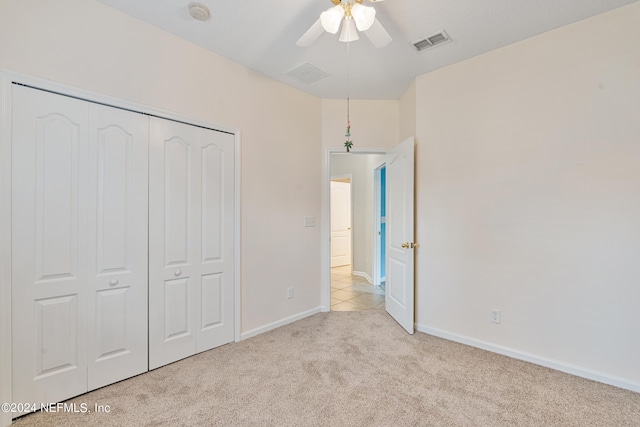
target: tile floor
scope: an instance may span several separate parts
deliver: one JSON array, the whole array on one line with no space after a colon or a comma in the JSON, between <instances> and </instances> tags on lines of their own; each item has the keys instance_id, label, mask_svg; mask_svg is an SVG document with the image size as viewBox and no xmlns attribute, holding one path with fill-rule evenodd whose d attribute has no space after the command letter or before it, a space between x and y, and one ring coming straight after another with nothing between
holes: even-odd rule
<instances>
[{"instance_id":1,"label":"tile floor","mask_svg":"<svg viewBox=\"0 0 640 427\"><path fill-rule=\"evenodd\" d=\"M351 275L351 265L331 268L331 311L338 311L385 310L385 302L384 289L372 285L363 277Z\"/></svg>"}]
</instances>

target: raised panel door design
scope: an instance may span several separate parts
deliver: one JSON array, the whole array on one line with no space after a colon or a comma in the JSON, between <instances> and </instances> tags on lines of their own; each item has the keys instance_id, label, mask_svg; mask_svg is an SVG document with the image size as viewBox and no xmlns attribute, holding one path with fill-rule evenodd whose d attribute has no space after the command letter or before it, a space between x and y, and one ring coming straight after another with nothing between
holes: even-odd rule
<instances>
[{"instance_id":1,"label":"raised panel door design","mask_svg":"<svg viewBox=\"0 0 640 427\"><path fill-rule=\"evenodd\" d=\"M234 226L235 203L234 136L224 133L156 118L150 118L150 236L149 299L150 321L149 329L150 343L149 362L152 369L233 340Z\"/></svg>"},{"instance_id":2,"label":"raised panel door design","mask_svg":"<svg viewBox=\"0 0 640 427\"><path fill-rule=\"evenodd\" d=\"M196 331L200 315L198 300L200 295L201 189L200 145L197 127L158 118L150 118L149 207L149 367L153 369L194 354L196 347Z\"/></svg>"},{"instance_id":3,"label":"raised panel door design","mask_svg":"<svg viewBox=\"0 0 640 427\"><path fill-rule=\"evenodd\" d=\"M229 342L233 340L233 306L234 302L233 289L234 278L233 247L234 214L235 210L234 193L234 135L205 129L199 129L199 138L201 149L202 190L201 194L202 202L202 233L201 274L199 296L200 317L198 318L197 351L204 351Z\"/></svg>"},{"instance_id":4,"label":"raised panel door design","mask_svg":"<svg viewBox=\"0 0 640 427\"><path fill-rule=\"evenodd\" d=\"M104 273L110 271L127 271L128 250L127 243L131 231L130 224L127 220L131 188L131 164L134 146L133 135L129 133L119 125L110 125L94 130L97 137L97 209L97 273Z\"/></svg>"},{"instance_id":5,"label":"raised panel door design","mask_svg":"<svg viewBox=\"0 0 640 427\"><path fill-rule=\"evenodd\" d=\"M128 294L129 288L123 288L103 290L96 293L96 341L98 345L96 362L101 362L113 357L129 353L128 344L127 328Z\"/></svg>"},{"instance_id":6,"label":"raised panel door design","mask_svg":"<svg viewBox=\"0 0 640 427\"><path fill-rule=\"evenodd\" d=\"M89 280L90 299L88 306L89 339L88 386L90 390L145 372L148 368L148 254L148 116L90 103L89 110L89 171L88 178L90 199L88 228Z\"/></svg>"},{"instance_id":7,"label":"raised panel door design","mask_svg":"<svg viewBox=\"0 0 640 427\"><path fill-rule=\"evenodd\" d=\"M414 138L408 138L388 153L386 165L387 217L388 236L386 252L388 257L386 272L386 310L409 333L414 333L414 251L413 247L414 173Z\"/></svg>"},{"instance_id":8,"label":"raised panel door design","mask_svg":"<svg viewBox=\"0 0 640 427\"><path fill-rule=\"evenodd\" d=\"M64 296L35 301L36 332L35 339L37 348L42 350L36 353L36 373L35 380L64 371L78 368L78 335L76 318L78 309L76 296Z\"/></svg>"},{"instance_id":9,"label":"raised panel door design","mask_svg":"<svg viewBox=\"0 0 640 427\"><path fill-rule=\"evenodd\" d=\"M404 286L401 285L405 278L405 267L404 263L398 262L397 259L389 259L388 275L392 284L389 287L389 297L393 299L393 301L402 307L406 307L406 299Z\"/></svg>"},{"instance_id":10,"label":"raised panel door design","mask_svg":"<svg viewBox=\"0 0 640 427\"><path fill-rule=\"evenodd\" d=\"M222 321L223 317L223 313L225 309L223 305L224 300L223 277L221 273L205 275L202 278L202 296L201 300L202 310L201 328L204 330L219 325Z\"/></svg>"},{"instance_id":11,"label":"raised panel door design","mask_svg":"<svg viewBox=\"0 0 640 427\"><path fill-rule=\"evenodd\" d=\"M389 243L391 248L397 251L404 251L401 245L405 242L413 240L413 236L408 236L406 232L406 225L404 220L397 221L388 221L389 227ZM404 187L399 186L399 188L389 192L389 201L390 211L387 216L394 218L403 219L405 216L404 208L405 209L404 197L406 196ZM404 157L396 156L390 163L390 169L394 182L405 182L406 165Z\"/></svg>"},{"instance_id":12,"label":"raised panel door design","mask_svg":"<svg viewBox=\"0 0 640 427\"><path fill-rule=\"evenodd\" d=\"M78 148L79 125L61 114L53 113L36 118L36 208L36 245L38 276L40 280L54 279L62 277L77 277L78 225L77 207L78 203Z\"/></svg>"},{"instance_id":13,"label":"raised panel door design","mask_svg":"<svg viewBox=\"0 0 640 427\"><path fill-rule=\"evenodd\" d=\"M12 300L13 401L20 402L57 402L120 380L207 349L233 340L233 305L235 204L234 135L223 133L121 110L16 85L12 99Z\"/></svg>"},{"instance_id":14,"label":"raised panel door design","mask_svg":"<svg viewBox=\"0 0 640 427\"><path fill-rule=\"evenodd\" d=\"M86 146L87 134L88 108L84 102L21 86L13 86L12 127L12 303L13 401L18 402L58 402L87 391L87 339L86 286L87 268L86 247L87 189L86 180L87 150Z\"/></svg>"},{"instance_id":15,"label":"raised panel door design","mask_svg":"<svg viewBox=\"0 0 640 427\"><path fill-rule=\"evenodd\" d=\"M191 312L190 308L189 279L177 279L173 280L169 280L165 282L165 296L164 300L165 304L164 309L165 316L164 329L164 337L165 341L176 339L189 334L191 328L189 316Z\"/></svg>"},{"instance_id":16,"label":"raised panel door design","mask_svg":"<svg viewBox=\"0 0 640 427\"><path fill-rule=\"evenodd\" d=\"M331 237L331 250L332 258L342 257L346 257L348 255L349 239L345 236ZM348 265L348 261L347 264L338 263L337 265L331 265L334 267L338 265Z\"/></svg>"},{"instance_id":17,"label":"raised panel door design","mask_svg":"<svg viewBox=\"0 0 640 427\"><path fill-rule=\"evenodd\" d=\"M201 159L202 165L202 262L219 260L222 256L224 214L223 210L224 182L224 153L219 146L212 144L206 144L202 149Z\"/></svg>"},{"instance_id":18,"label":"raised panel door design","mask_svg":"<svg viewBox=\"0 0 640 427\"><path fill-rule=\"evenodd\" d=\"M191 237L189 232L191 203L191 179L192 175L191 166L191 144L180 137L173 137L165 142L165 180L165 201L164 205L165 217L165 240L164 244L165 254L165 265L168 266L188 263L189 258L189 241Z\"/></svg>"}]
</instances>

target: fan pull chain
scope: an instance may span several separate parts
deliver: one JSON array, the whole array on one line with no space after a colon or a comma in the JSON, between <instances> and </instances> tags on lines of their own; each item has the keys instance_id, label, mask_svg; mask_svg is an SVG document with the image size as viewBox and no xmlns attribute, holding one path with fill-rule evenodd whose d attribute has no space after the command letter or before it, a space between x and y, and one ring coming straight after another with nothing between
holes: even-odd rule
<instances>
[{"instance_id":1,"label":"fan pull chain","mask_svg":"<svg viewBox=\"0 0 640 427\"><path fill-rule=\"evenodd\" d=\"M347 152L349 152L354 142L350 140L351 135L350 130L351 127L350 122L350 42L347 42L347 124L345 136L346 140L344 144Z\"/></svg>"}]
</instances>

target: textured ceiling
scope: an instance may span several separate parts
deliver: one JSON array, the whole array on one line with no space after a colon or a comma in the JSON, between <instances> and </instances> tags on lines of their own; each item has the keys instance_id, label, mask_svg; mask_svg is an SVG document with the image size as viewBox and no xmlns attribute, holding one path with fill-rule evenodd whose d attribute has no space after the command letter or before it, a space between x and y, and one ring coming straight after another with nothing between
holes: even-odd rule
<instances>
[{"instance_id":1,"label":"textured ceiling","mask_svg":"<svg viewBox=\"0 0 640 427\"><path fill-rule=\"evenodd\" d=\"M375 3L377 17L394 40L382 49L375 49L365 36L349 44L349 58L347 62L347 44L337 41L338 36L325 33L309 48L296 47L296 41L316 20L321 12L332 6L331 0L235 0L231 1L199 0L211 10L211 20L204 22L196 21L189 16L188 5L191 0L100 0L106 4L208 49L276 80L323 98L342 98L346 96L348 69L350 74L350 94L352 98L373 99L398 99L414 77L527 38L634 2L639 0L387 0ZM454 42L422 52L416 52L413 42L444 29ZM325 78L309 84L302 83L288 72L306 62L329 74Z\"/></svg>"}]
</instances>

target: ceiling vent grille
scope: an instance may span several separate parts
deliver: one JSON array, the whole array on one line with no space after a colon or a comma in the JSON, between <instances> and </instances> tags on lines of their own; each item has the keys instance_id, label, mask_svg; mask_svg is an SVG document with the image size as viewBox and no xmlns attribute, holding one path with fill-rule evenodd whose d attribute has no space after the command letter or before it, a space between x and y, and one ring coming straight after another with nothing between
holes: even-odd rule
<instances>
[{"instance_id":1,"label":"ceiling vent grille","mask_svg":"<svg viewBox=\"0 0 640 427\"><path fill-rule=\"evenodd\" d=\"M437 46L451 42L452 40L444 30L424 38L418 41L413 44L416 49L421 52L427 50L431 49Z\"/></svg>"},{"instance_id":2,"label":"ceiling vent grille","mask_svg":"<svg viewBox=\"0 0 640 427\"><path fill-rule=\"evenodd\" d=\"M285 74L301 83L306 84L311 84L316 82L329 76L329 74L315 66L307 62L300 65L286 72Z\"/></svg>"}]
</instances>

